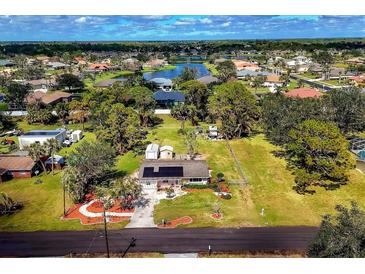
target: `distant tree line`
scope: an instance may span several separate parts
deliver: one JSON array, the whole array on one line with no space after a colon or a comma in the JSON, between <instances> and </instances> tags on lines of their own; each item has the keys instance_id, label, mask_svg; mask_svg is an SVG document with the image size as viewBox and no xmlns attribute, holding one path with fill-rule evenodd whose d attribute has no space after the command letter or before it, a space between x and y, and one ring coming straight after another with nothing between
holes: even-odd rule
<instances>
[{"instance_id":1,"label":"distant tree line","mask_svg":"<svg viewBox=\"0 0 365 274\"><path fill-rule=\"evenodd\" d=\"M335 49L338 50L356 50L365 48L365 44L364 39L298 39L294 40L264 40L208 41L188 41L184 42L180 41L158 42L85 42L72 43L70 42L51 42L17 43L13 42L3 43L0 46L0 52L10 55L20 54L31 55L37 55L44 54L50 56L61 55L67 52L71 53L76 52L80 53L93 51L98 52L106 52L110 51L117 52L129 52L136 51L142 53L153 52L166 53L173 53L185 51L189 53L191 49L196 49L207 52L208 54L225 51L233 51L245 49L261 51L274 50L290 50L294 51L303 50L309 51Z\"/></svg>"}]
</instances>

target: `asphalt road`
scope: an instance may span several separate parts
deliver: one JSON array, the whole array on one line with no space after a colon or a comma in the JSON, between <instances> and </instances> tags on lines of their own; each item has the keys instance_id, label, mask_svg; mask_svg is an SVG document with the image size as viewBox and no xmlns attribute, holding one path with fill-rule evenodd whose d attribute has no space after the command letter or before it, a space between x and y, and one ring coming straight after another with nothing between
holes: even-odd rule
<instances>
[{"instance_id":1,"label":"asphalt road","mask_svg":"<svg viewBox=\"0 0 365 274\"><path fill-rule=\"evenodd\" d=\"M207 252L209 244L213 251L225 252L250 251L271 251L275 250L298 251L304 251L319 229L315 227L298 227L276 227L226 228L221 229L213 228L170 229L138 228L109 231L108 235L111 252L122 252L129 244L131 237L136 237L136 246L129 251L140 252L179 253ZM105 252L105 241L103 231L62 231L60 232L28 232L0 233L0 257L32 257L63 256L72 253L96 253Z\"/></svg>"}]
</instances>

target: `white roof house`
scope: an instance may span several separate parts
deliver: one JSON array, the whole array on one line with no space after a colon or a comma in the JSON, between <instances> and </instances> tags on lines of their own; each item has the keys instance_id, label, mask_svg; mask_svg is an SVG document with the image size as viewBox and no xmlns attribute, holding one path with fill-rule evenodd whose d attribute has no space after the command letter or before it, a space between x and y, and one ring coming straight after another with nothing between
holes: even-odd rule
<instances>
[{"instance_id":1,"label":"white roof house","mask_svg":"<svg viewBox=\"0 0 365 274\"><path fill-rule=\"evenodd\" d=\"M34 143L38 143L42 144L46 142L47 140L51 139L55 139L62 143L65 140L66 136L66 130L64 129L57 129L55 130L33 130L26 133L18 137L19 143L19 148L22 149Z\"/></svg>"},{"instance_id":2,"label":"white roof house","mask_svg":"<svg viewBox=\"0 0 365 274\"><path fill-rule=\"evenodd\" d=\"M158 159L159 155L159 146L160 145L151 143L151 144L148 145L145 152L145 159L150 160L154 160Z\"/></svg>"}]
</instances>

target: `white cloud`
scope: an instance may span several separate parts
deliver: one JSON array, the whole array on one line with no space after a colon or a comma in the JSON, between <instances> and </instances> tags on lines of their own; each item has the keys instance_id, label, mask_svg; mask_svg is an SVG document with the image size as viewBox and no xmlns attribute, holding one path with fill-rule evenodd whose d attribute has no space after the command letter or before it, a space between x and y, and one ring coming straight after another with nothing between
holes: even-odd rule
<instances>
[{"instance_id":1,"label":"white cloud","mask_svg":"<svg viewBox=\"0 0 365 274\"><path fill-rule=\"evenodd\" d=\"M80 17L76 19L75 20L76 23L85 23L87 19L87 17L83 16L84 17Z\"/></svg>"},{"instance_id":2,"label":"white cloud","mask_svg":"<svg viewBox=\"0 0 365 274\"><path fill-rule=\"evenodd\" d=\"M199 19L200 22L204 24L211 24L213 21L211 19L207 18L206 18Z\"/></svg>"},{"instance_id":3,"label":"white cloud","mask_svg":"<svg viewBox=\"0 0 365 274\"><path fill-rule=\"evenodd\" d=\"M231 22L229 20L228 22L222 23L221 26L226 27L230 26Z\"/></svg>"}]
</instances>

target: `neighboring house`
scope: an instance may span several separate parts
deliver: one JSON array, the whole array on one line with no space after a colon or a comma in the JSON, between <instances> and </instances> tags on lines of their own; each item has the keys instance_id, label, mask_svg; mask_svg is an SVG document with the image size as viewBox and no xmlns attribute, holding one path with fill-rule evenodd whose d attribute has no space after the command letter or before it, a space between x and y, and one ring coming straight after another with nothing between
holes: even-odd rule
<instances>
[{"instance_id":1,"label":"neighboring house","mask_svg":"<svg viewBox=\"0 0 365 274\"><path fill-rule=\"evenodd\" d=\"M48 62L47 65L49 68L56 70L57 69L65 69L71 66L69 65L61 62L57 62L57 61L55 62Z\"/></svg>"},{"instance_id":2,"label":"neighboring house","mask_svg":"<svg viewBox=\"0 0 365 274\"><path fill-rule=\"evenodd\" d=\"M98 72L102 72L107 71L111 68L110 67L108 64L102 63L94 63L89 65L88 70Z\"/></svg>"},{"instance_id":3,"label":"neighboring house","mask_svg":"<svg viewBox=\"0 0 365 274\"><path fill-rule=\"evenodd\" d=\"M37 163L30 157L29 156L9 155L0 155L0 163L1 177L5 179L16 178L29 178L33 176L38 167Z\"/></svg>"},{"instance_id":4,"label":"neighboring house","mask_svg":"<svg viewBox=\"0 0 365 274\"><path fill-rule=\"evenodd\" d=\"M12 61L4 59L2 60L0 60L0 67L11 67L15 66L15 65Z\"/></svg>"},{"instance_id":5,"label":"neighboring house","mask_svg":"<svg viewBox=\"0 0 365 274\"><path fill-rule=\"evenodd\" d=\"M167 91L171 91L173 86L173 83L171 79L161 78L154 78L148 81L152 84L154 90L161 90L167 92Z\"/></svg>"},{"instance_id":6,"label":"neighboring house","mask_svg":"<svg viewBox=\"0 0 365 274\"><path fill-rule=\"evenodd\" d=\"M174 147L166 145L168 146L162 146L160 149L160 159L171 159L169 160L173 159L174 154L173 152L173 148Z\"/></svg>"},{"instance_id":7,"label":"neighboring house","mask_svg":"<svg viewBox=\"0 0 365 274\"><path fill-rule=\"evenodd\" d=\"M169 64L168 63L166 60L160 59L153 59L148 61L143 64L143 68L152 69L160 68L165 66Z\"/></svg>"},{"instance_id":8,"label":"neighboring house","mask_svg":"<svg viewBox=\"0 0 365 274\"><path fill-rule=\"evenodd\" d=\"M287 67L296 71L297 72L306 72L310 68L311 60L308 58L304 56L298 56L286 62Z\"/></svg>"},{"instance_id":9,"label":"neighboring house","mask_svg":"<svg viewBox=\"0 0 365 274\"><path fill-rule=\"evenodd\" d=\"M356 58L351 58L345 61L347 62L345 63L357 65L365 64L365 58L359 57L354 57Z\"/></svg>"},{"instance_id":10,"label":"neighboring house","mask_svg":"<svg viewBox=\"0 0 365 274\"><path fill-rule=\"evenodd\" d=\"M157 160L159 157L159 146L160 145L151 143L151 144L148 145L145 152L145 159L148 160Z\"/></svg>"},{"instance_id":11,"label":"neighboring house","mask_svg":"<svg viewBox=\"0 0 365 274\"><path fill-rule=\"evenodd\" d=\"M142 67L141 63L135 58L129 58L122 61L122 67L124 70L135 71L141 69Z\"/></svg>"},{"instance_id":12,"label":"neighboring house","mask_svg":"<svg viewBox=\"0 0 365 274\"><path fill-rule=\"evenodd\" d=\"M80 56L76 56L74 59L74 60L77 64L81 66L82 65L86 65L87 63L85 59L83 58L85 57Z\"/></svg>"},{"instance_id":13,"label":"neighboring house","mask_svg":"<svg viewBox=\"0 0 365 274\"><path fill-rule=\"evenodd\" d=\"M266 76L270 75L270 73L265 71L256 71L244 69L244 70L237 71L237 79L244 79L259 76L259 75Z\"/></svg>"},{"instance_id":14,"label":"neighboring house","mask_svg":"<svg viewBox=\"0 0 365 274\"><path fill-rule=\"evenodd\" d=\"M21 150L29 146L34 143L44 144L47 140L51 139L55 139L59 141L61 144L66 138L66 130L64 129L57 129L55 130L34 130L27 132L24 134L18 137L19 143L19 147Z\"/></svg>"},{"instance_id":15,"label":"neighboring house","mask_svg":"<svg viewBox=\"0 0 365 274\"><path fill-rule=\"evenodd\" d=\"M32 93L27 96L26 100L28 104L34 103L38 101L43 104L46 105L55 105L61 102L65 103L69 103L70 102L74 99L80 97L77 95L73 94L62 91L57 91L45 93L41 91L37 91L33 93Z\"/></svg>"},{"instance_id":16,"label":"neighboring house","mask_svg":"<svg viewBox=\"0 0 365 274\"><path fill-rule=\"evenodd\" d=\"M280 86L280 87L284 85L284 83L281 79L280 81L280 76L275 74L270 74L266 76L266 79L263 85L263 86L268 87L271 92L275 92L276 87Z\"/></svg>"},{"instance_id":17,"label":"neighboring house","mask_svg":"<svg viewBox=\"0 0 365 274\"><path fill-rule=\"evenodd\" d=\"M139 172L139 180L141 184L146 185L158 186L158 184L168 184L172 186L180 186L184 184L205 184L209 183L210 179L210 171L207 162L203 160L145 160L140 167Z\"/></svg>"},{"instance_id":18,"label":"neighboring house","mask_svg":"<svg viewBox=\"0 0 365 274\"><path fill-rule=\"evenodd\" d=\"M226 61L228 60L224 58L219 58L214 60L214 64L217 65Z\"/></svg>"},{"instance_id":19,"label":"neighboring house","mask_svg":"<svg viewBox=\"0 0 365 274\"><path fill-rule=\"evenodd\" d=\"M219 82L219 79L216 77L209 75L196 79L198 80L196 81L198 81L206 85L208 85L212 83L216 83Z\"/></svg>"},{"instance_id":20,"label":"neighboring house","mask_svg":"<svg viewBox=\"0 0 365 274\"><path fill-rule=\"evenodd\" d=\"M361 74L363 75L354 76L350 77L350 80L357 86L365 83L365 74Z\"/></svg>"},{"instance_id":21,"label":"neighboring house","mask_svg":"<svg viewBox=\"0 0 365 274\"><path fill-rule=\"evenodd\" d=\"M256 71L260 70L260 67L256 64L251 62L240 60L232 60L235 66L237 71L243 70L247 70Z\"/></svg>"},{"instance_id":22,"label":"neighboring house","mask_svg":"<svg viewBox=\"0 0 365 274\"><path fill-rule=\"evenodd\" d=\"M316 89L304 87L302 88L300 88L294 89L286 93L283 94L288 97L307 98L318 98L324 95Z\"/></svg>"},{"instance_id":23,"label":"neighboring house","mask_svg":"<svg viewBox=\"0 0 365 274\"><path fill-rule=\"evenodd\" d=\"M36 79L38 80L34 80L26 81L25 83L30 85L33 91L41 91L45 93L49 91L48 90L56 86L56 80L54 79Z\"/></svg>"},{"instance_id":24,"label":"neighboring house","mask_svg":"<svg viewBox=\"0 0 365 274\"><path fill-rule=\"evenodd\" d=\"M180 103L184 103L185 101L185 96L183 93L176 91L167 92L161 91L156 91L153 96L157 104L157 108L168 109L169 109L176 105Z\"/></svg>"}]
</instances>

